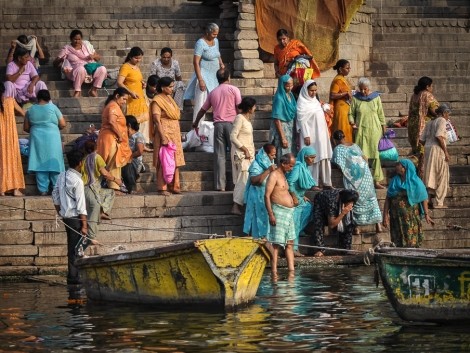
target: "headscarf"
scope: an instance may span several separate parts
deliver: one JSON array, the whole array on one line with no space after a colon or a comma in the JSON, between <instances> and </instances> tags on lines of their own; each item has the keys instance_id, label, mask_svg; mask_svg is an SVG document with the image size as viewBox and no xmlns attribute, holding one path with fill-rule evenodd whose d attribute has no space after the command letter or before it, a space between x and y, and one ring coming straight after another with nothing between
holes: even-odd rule
<instances>
[{"instance_id":1,"label":"headscarf","mask_svg":"<svg viewBox=\"0 0 470 353\"><path fill-rule=\"evenodd\" d=\"M261 147L257 154L256 154L254 162L250 165L249 170L250 173L253 167L254 169L254 165L257 164L263 169L263 171L267 170L273 163L270 159L268 155L264 150L265 149ZM244 196L245 203L247 199L248 199L249 191L252 186L251 182L251 178L248 178L246 185Z\"/></svg>"},{"instance_id":2,"label":"headscarf","mask_svg":"<svg viewBox=\"0 0 470 353\"><path fill-rule=\"evenodd\" d=\"M321 104L316 97L310 97L308 94L308 88L311 84L316 82L313 80L307 80L302 87L297 103L297 121L301 122L308 119L316 110L322 110Z\"/></svg>"},{"instance_id":3,"label":"headscarf","mask_svg":"<svg viewBox=\"0 0 470 353\"><path fill-rule=\"evenodd\" d=\"M180 117L181 113L176 103L171 96L167 96L163 93L160 93L153 98L153 102L154 102L159 106L162 111L165 111L167 118L171 120L180 120Z\"/></svg>"},{"instance_id":4,"label":"headscarf","mask_svg":"<svg viewBox=\"0 0 470 353\"><path fill-rule=\"evenodd\" d=\"M410 205L413 206L422 202L426 200L428 196L425 185L422 181L418 176L416 172L416 168L412 161L408 159L403 159L398 162L405 168L405 179L406 180L402 181L400 175L396 175L392 180L388 188L387 195L389 197L393 197L397 196L399 192L406 191L407 197Z\"/></svg>"},{"instance_id":5,"label":"headscarf","mask_svg":"<svg viewBox=\"0 0 470 353\"><path fill-rule=\"evenodd\" d=\"M377 91L375 91L371 93L367 96L365 96L360 92L359 91L354 94L354 97L359 100L369 102L376 98L380 96L380 93Z\"/></svg>"},{"instance_id":6,"label":"headscarf","mask_svg":"<svg viewBox=\"0 0 470 353\"><path fill-rule=\"evenodd\" d=\"M288 81L292 79L289 75L284 75L279 78L278 83L278 87L276 92L274 96L272 108L272 118L280 120L285 122L289 122L295 119L297 107L295 98L292 92L289 93L290 101L288 98L284 86Z\"/></svg>"},{"instance_id":7,"label":"headscarf","mask_svg":"<svg viewBox=\"0 0 470 353\"><path fill-rule=\"evenodd\" d=\"M269 168L273 163L274 162L270 160L268 155L265 151L264 148L260 148L260 149L256 155L255 157L255 161L259 164L262 169L265 170Z\"/></svg>"},{"instance_id":8,"label":"headscarf","mask_svg":"<svg viewBox=\"0 0 470 353\"><path fill-rule=\"evenodd\" d=\"M289 184L295 180L297 180L299 188L304 190L308 190L315 186L316 183L312 176L305 159L306 156L316 155L316 151L313 147L307 146L301 149L297 155L296 163L292 171L287 174L286 178Z\"/></svg>"}]
</instances>

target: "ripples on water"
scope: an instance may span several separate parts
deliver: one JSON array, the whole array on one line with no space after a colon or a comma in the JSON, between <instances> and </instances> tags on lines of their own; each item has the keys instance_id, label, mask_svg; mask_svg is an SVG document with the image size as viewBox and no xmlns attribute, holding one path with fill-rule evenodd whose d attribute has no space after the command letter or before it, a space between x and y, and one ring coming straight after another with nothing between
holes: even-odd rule
<instances>
[{"instance_id":1,"label":"ripples on water","mask_svg":"<svg viewBox=\"0 0 470 353\"><path fill-rule=\"evenodd\" d=\"M101 304L82 304L80 299L68 301L67 288L34 283L0 283L0 352L65 352L80 351L132 353L137 352L208 352L311 352L315 351L334 352L461 352L470 351L470 328L463 326L444 326L411 324L401 321L388 303L382 287L375 288L372 267L317 269L299 270L296 277L290 281L282 279L274 285L266 274L263 279L255 303L236 312L204 311L168 311L150 307Z\"/></svg>"}]
</instances>

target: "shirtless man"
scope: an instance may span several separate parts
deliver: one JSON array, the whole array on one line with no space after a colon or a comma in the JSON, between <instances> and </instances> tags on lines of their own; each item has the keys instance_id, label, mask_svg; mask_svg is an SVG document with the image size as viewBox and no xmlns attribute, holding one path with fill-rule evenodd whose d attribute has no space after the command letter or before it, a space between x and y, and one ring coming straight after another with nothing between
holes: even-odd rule
<instances>
[{"instance_id":1,"label":"shirtless man","mask_svg":"<svg viewBox=\"0 0 470 353\"><path fill-rule=\"evenodd\" d=\"M285 174L293 169L296 160L293 154L289 153L282 156L280 160L279 168L270 173L267 181L265 195L265 203L268 214L271 227L267 238L273 245L273 252L271 268L272 268L272 276L273 280L277 280L277 264L279 249L280 246L285 247L286 258L290 277L294 274L294 260L293 243L296 236L293 216L294 212L294 202L288 190L289 189Z\"/></svg>"}]
</instances>

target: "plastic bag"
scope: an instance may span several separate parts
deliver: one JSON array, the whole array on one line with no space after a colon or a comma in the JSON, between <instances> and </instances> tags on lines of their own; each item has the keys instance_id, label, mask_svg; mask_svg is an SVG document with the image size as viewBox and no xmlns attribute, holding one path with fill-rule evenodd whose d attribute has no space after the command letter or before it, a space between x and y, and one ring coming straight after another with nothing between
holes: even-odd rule
<instances>
[{"instance_id":1,"label":"plastic bag","mask_svg":"<svg viewBox=\"0 0 470 353\"><path fill-rule=\"evenodd\" d=\"M172 182L174 177L176 165L175 157L176 151L176 145L172 142L170 142L166 145L161 145L159 152L159 160L161 164L162 168L164 181L168 184Z\"/></svg>"},{"instance_id":2,"label":"plastic bag","mask_svg":"<svg viewBox=\"0 0 470 353\"><path fill-rule=\"evenodd\" d=\"M201 145L201 141L199 136L196 130L194 129L193 129L187 133L185 137L186 139L182 144L182 148L185 150L196 147L198 147Z\"/></svg>"},{"instance_id":3,"label":"plastic bag","mask_svg":"<svg viewBox=\"0 0 470 353\"><path fill-rule=\"evenodd\" d=\"M452 143L456 142L460 140L460 137L457 132L454 125L452 123L449 118L449 120L446 121L447 141L448 143Z\"/></svg>"},{"instance_id":4,"label":"plastic bag","mask_svg":"<svg viewBox=\"0 0 470 353\"><path fill-rule=\"evenodd\" d=\"M199 124L198 134L201 142L200 146L196 147L196 151L199 151L213 153L214 151L214 123L210 121L201 121Z\"/></svg>"},{"instance_id":5,"label":"plastic bag","mask_svg":"<svg viewBox=\"0 0 470 353\"><path fill-rule=\"evenodd\" d=\"M390 161L394 162L398 161L399 155L397 150L395 146L387 150L379 151L379 156L381 161Z\"/></svg>"},{"instance_id":6,"label":"plastic bag","mask_svg":"<svg viewBox=\"0 0 470 353\"><path fill-rule=\"evenodd\" d=\"M379 152L384 151L386 151L395 147L393 143L387 136L384 136L379 140L378 147Z\"/></svg>"}]
</instances>

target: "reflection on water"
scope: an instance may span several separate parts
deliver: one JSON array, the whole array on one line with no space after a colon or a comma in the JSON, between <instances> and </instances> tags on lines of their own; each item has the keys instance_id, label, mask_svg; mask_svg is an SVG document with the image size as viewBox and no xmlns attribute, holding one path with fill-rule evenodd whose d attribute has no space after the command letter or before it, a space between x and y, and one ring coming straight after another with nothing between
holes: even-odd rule
<instances>
[{"instance_id":1,"label":"reflection on water","mask_svg":"<svg viewBox=\"0 0 470 353\"><path fill-rule=\"evenodd\" d=\"M129 353L136 352L309 352L317 350L336 352L457 352L470 350L470 340L469 327L464 327L410 324L401 321L388 303L381 287L375 289L372 266L358 268L302 269L293 280L281 279L274 285L267 274L264 278L254 304L235 312L205 311L195 308L190 311L165 311L160 308L89 303L85 304L83 293L67 293L67 288L34 283L0 283L0 352L56 352L81 351Z\"/></svg>"}]
</instances>

